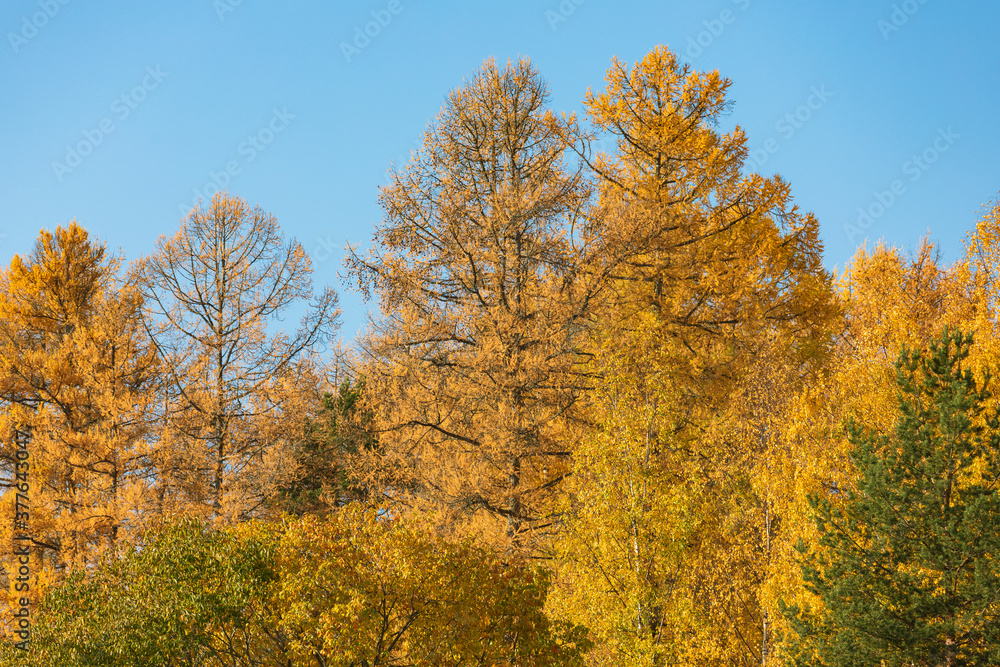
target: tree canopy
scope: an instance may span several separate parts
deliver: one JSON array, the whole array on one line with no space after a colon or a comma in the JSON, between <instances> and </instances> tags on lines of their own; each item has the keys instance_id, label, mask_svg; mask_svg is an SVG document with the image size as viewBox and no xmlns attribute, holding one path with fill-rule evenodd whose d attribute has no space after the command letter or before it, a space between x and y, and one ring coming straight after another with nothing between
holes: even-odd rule
<instances>
[{"instance_id":1,"label":"tree canopy","mask_svg":"<svg viewBox=\"0 0 1000 667\"><path fill-rule=\"evenodd\" d=\"M787 180L752 172L744 130L729 122L731 82L716 71L698 71L662 45L632 64L613 59L602 84L584 94L579 115L554 110L548 83L530 60L488 61L450 92L407 164L391 170L368 251L348 245L342 278L378 305L355 344L334 342L340 315L336 291L319 287L306 250L264 209L225 191L191 210L150 254L129 264L76 223L40 232L36 245L0 271L0 537L13 548L0 551L0 664L47 666L583 666L974 665L1000 662L999 400L990 387L1000 365L1000 205L989 206L950 265L927 238L911 253L882 244L861 247L841 272L825 269L817 217L797 207Z\"/></svg>"}]
</instances>

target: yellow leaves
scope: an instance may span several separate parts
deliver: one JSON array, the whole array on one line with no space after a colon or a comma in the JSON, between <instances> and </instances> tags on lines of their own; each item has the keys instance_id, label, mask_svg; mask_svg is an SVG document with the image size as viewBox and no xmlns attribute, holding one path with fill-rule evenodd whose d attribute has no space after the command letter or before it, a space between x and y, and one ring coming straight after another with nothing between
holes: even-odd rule
<instances>
[{"instance_id":1,"label":"yellow leaves","mask_svg":"<svg viewBox=\"0 0 1000 667\"><path fill-rule=\"evenodd\" d=\"M3 304L0 314L25 318L27 324L37 329L51 331L75 325L84 317L90 300L95 293L107 288L108 281L118 268L118 259L105 257L105 247L91 242L88 235L74 220L67 228L57 227L55 234L43 229L27 262L19 256L13 257L10 268L3 276L3 290L10 296Z\"/></svg>"},{"instance_id":2,"label":"yellow leaves","mask_svg":"<svg viewBox=\"0 0 1000 667\"><path fill-rule=\"evenodd\" d=\"M30 456L30 533L34 539L32 563L38 587L62 578L71 569L91 565L131 528L137 527L148 506L148 476L151 470L148 407L154 396L157 364L139 317L140 298L133 286L121 283L116 274L120 263L74 222L53 232L43 231L29 257L17 256L0 277L0 433L6 434L0 446L0 462L5 480L14 477L15 456L8 444L14 431L24 434ZM0 496L4 515L14 504L10 491ZM13 520L3 521L2 533L9 538ZM8 571L11 562L9 550L0 557Z\"/></svg>"},{"instance_id":3,"label":"yellow leaves","mask_svg":"<svg viewBox=\"0 0 1000 667\"><path fill-rule=\"evenodd\" d=\"M603 383L593 395L590 421L600 426L575 449L565 531L558 544L564 559L556 608L568 618L586 618L605 645L598 659L609 664L701 664L759 661L774 639L768 616L774 601L764 586L787 544L779 544L776 513L791 504L788 457L800 458L782 436L793 399L806 374L817 373L838 312L829 275L822 267L817 221L793 206L788 183L741 173L746 141L740 129L723 136L714 131L729 84L715 73L698 74L661 46L630 69L616 61L609 72L605 92L587 95L588 112L596 128L617 140L617 151L594 162L601 200L587 232L602 242L612 298L600 305L590 348L594 355L588 370Z\"/></svg>"},{"instance_id":4,"label":"yellow leaves","mask_svg":"<svg viewBox=\"0 0 1000 667\"><path fill-rule=\"evenodd\" d=\"M565 469L575 404L585 380L578 374L579 343L596 287L576 257L568 236L590 192L580 173L566 162L570 120L557 120L546 108L548 94L544 83L526 59L500 67L488 61L472 80L453 93L425 137L423 148L380 194L385 219L376 231L374 249L368 257L350 256L347 265L365 289L377 292L383 316L362 344L384 450L362 463L361 476L379 478L399 505L435 509L447 530L478 533L487 540L517 549L537 549L551 526L551 499Z\"/></svg>"},{"instance_id":5,"label":"yellow leaves","mask_svg":"<svg viewBox=\"0 0 1000 667\"><path fill-rule=\"evenodd\" d=\"M687 444L677 430L684 420L678 405L685 383L673 373L669 355L659 346L648 344L658 325L655 317L645 312L634 319L634 328L620 337L606 337L595 346L596 359L600 359L603 379L593 398L594 410L589 416L599 427L575 447L573 474L567 482L562 531L555 545L558 567L555 587L548 606L556 618L572 619L592 629L599 646L589 657L595 665L641 664L651 665L677 661L697 624L691 591L692 573L683 553L695 539L702 518L694 509L703 503L701 486L691 478L694 471L684 454Z\"/></svg>"},{"instance_id":6,"label":"yellow leaves","mask_svg":"<svg viewBox=\"0 0 1000 667\"><path fill-rule=\"evenodd\" d=\"M269 474L283 472L274 455L289 438L265 442L263 434L273 435L277 427L260 423L265 419L281 423L293 434L302 413L288 382L292 378L305 381L309 375L306 360L336 330L339 312L336 293L327 287L308 308L297 331L269 331L289 306L313 297L310 262L301 245L293 239L286 242L273 215L227 193L218 193L207 207L193 210L173 238L159 240L156 253L137 264L135 273L147 300L147 317L159 353L170 372L164 403L168 414L166 430L176 451L170 476L160 484L171 487L190 511L210 512L222 521L244 520L262 506L266 494L274 489Z\"/></svg>"},{"instance_id":7,"label":"yellow leaves","mask_svg":"<svg viewBox=\"0 0 1000 667\"><path fill-rule=\"evenodd\" d=\"M739 145L740 130L730 138L719 137L708 125L708 120L720 114L725 109L725 93L731 83L720 78L717 72L701 74L678 62L675 54L659 45L630 70L616 59L608 72L606 92L596 95L588 93L586 103L590 117L599 129L609 131L618 136L617 161L621 162L620 169L607 165L617 182L640 197L663 203L667 203L665 183L673 183L674 200L684 199L678 192L696 196L704 174L715 173L737 154L730 149Z\"/></svg>"},{"instance_id":8,"label":"yellow leaves","mask_svg":"<svg viewBox=\"0 0 1000 667\"><path fill-rule=\"evenodd\" d=\"M598 161L595 170L600 181L600 210L588 232L603 242L605 263L614 278L614 297L602 317L604 326L631 328L631 316L645 308L655 313L662 324L661 341L689 352L675 355L687 376L724 378L740 374L740 366L753 358L756 340L780 330L798 340L794 351L808 357L816 343L815 333L836 315L828 275L822 267L817 221L793 207L788 185L779 179L739 174L746 144L742 132L718 136L713 124L725 105L724 96L728 82L681 67L671 52L659 47L629 71L619 62L609 71L606 93L587 97L593 123L619 141L618 152Z\"/></svg>"},{"instance_id":9,"label":"yellow leaves","mask_svg":"<svg viewBox=\"0 0 1000 667\"><path fill-rule=\"evenodd\" d=\"M1000 360L1000 351L997 344L1000 337L997 327L1000 309L1000 202L995 202L984 213L975 230L968 235L964 262L958 263L955 268L962 273L977 307L973 327L965 327L976 331L976 347L983 349L994 364Z\"/></svg>"},{"instance_id":10,"label":"yellow leaves","mask_svg":"<svg viewBox=\"0 0 1000 667\"><path fill-rule=\"evenodd\" d=\"M292 638L291 658L306 661L319 654L331 665L370 664L467 664L560 665L579 664L580 648L587 645L579 630L551 623L540 613L548 583L544 574L465 543L447 543L418 526L392 517L379 510L351 506L330 515L324 522L310 517L288 525L279 543L274 609L282 609L278 626Z\"/></svg>"}]
</instances>

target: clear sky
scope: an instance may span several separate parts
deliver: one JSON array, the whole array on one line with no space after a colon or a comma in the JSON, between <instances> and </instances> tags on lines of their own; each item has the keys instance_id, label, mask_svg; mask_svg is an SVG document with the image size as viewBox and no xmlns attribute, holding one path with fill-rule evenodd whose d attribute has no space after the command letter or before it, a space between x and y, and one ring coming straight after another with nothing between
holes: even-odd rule
<instances>
[{"instance_id":1,"label":"clear sky","mask_svg":"<svg viewBox=\"0 0 1000 667\"><path fill-rule=\"evenodd\" d=\"M744 127L759 172L787 178L800 208L817 213L830 269L843 267L866 237L911 249L928 232L950 262L961 254L962 239L1000 189L1000 103L1000 3L995 0L771 0L649 1L571 0L481 0L462 2L419 0L294 1L236 0L2 0L0 18L0 262L29 250L38 231L75 219L131 260L151 251L158 236L173 233L200 193L208 199L218 183L269 212L313 255L316 282L335 285L341 293L346 338L362 327L367 307L340 279L345 242L366 246L380 214L376 195L391 162L403 163L450 91L475 72L486 58L530 57L550 84L554 110L577 111L587 87L599 88L613 56L633 63L657 44L667 44L699 70L717 69L732 81L733 112L726 122Z\"/></svg>"}]
</instances>

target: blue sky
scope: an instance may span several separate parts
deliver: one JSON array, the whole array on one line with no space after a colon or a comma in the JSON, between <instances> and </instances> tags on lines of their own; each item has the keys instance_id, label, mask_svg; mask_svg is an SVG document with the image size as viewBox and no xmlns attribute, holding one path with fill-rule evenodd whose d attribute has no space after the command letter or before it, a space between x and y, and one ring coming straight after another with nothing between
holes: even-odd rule
<instances>
[{"instance_id":1,"label":"blue sky","mask_svg":"<svg viewBox=\"0 0 1000 667\"><path fill-rule=\"evenodd\" d=\"M380 214L376 196L391 162L403 163L450 91L475 72L485 59L529 56L549 82L554 110L578 111L587 88L600 89L612 57L634 62L658 44L667 44L699 70L716 70L732 80L729 125L742 125L759 171L787 178L800 208L817 213L829 268L843 267L866 237L910 249L928 232L949 262L961 255L962 239L1000 189L998 108L1000 101L1000 3L989 1L902 0L637 2L601 0L481 0L463 3L398 0L266 2L262 0L177 0L154 2L62 0L3 0L0 17L0 262L29 250L38 231L75 219L131 260L150 252L160 234L171 234L200 194L210 197L216 182L275 215L286 234L296 237L313 256L316 282L336 285L344 308L344 335L349 338L363 325L367 305L339 279L345 242L366 246Z\"/></svg>"}]
</instances>

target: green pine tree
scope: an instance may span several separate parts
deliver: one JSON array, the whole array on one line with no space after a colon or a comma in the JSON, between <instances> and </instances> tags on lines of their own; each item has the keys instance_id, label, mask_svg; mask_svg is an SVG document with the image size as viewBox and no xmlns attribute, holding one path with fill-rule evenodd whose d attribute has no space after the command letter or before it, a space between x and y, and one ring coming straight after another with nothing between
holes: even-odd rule
<instances>
[{"instance_id":1,"label":"green pine tree","mask_svg":"<svg viewBox=\"0 0 1000 667\"><path fill-rule=\"evenodd\" d=\"M300 471L296 478L279 488L271 501L272 506L294 515L322 514L351 502L369 500L369 487L350 473L350 460L362 449L370 450L377 447L377 438L371 429L371 411L363 408L361 402L364 386L364 378L353 381L345 379L340 385L336 394L325 392L316 418L306 422L305 433L296 450L296 463Z\"/></svg>"},{"instance_id":2,"label":"green pine tree","mask_svg":"<svg viewBox=\"0 0 1000 667\"><path fill-rule=\"evenodd\" d=\"M874 433L851 422L847 428L859 477L855 489L810 499L820 532L820 548L802 559L802 569L808 588L823 599L824 610L810 615L797 608L785 608L795 632L788 644L788 662L798 665L860 666L887 665L947 666L1000 664L1000 494L997 489L1000 472L1000 427L996 413L987 409L989 374L977 380L964 365L973 337L947 331L924 352L904 349L896 365L900 415L894 435Z\"/></svg>"}]
</instances>

